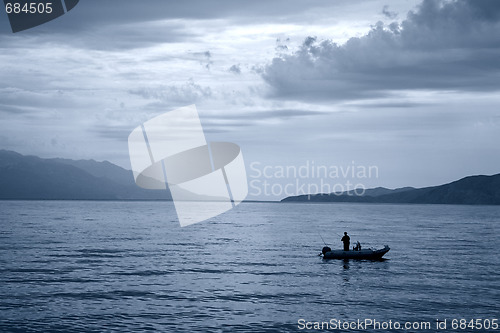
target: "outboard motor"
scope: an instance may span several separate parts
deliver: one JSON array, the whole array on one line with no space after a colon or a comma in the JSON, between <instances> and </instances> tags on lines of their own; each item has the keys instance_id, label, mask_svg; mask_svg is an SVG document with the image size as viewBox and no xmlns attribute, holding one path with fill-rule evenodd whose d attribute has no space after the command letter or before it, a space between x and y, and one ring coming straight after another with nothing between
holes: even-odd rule
<instances>
[{"instance_id":1,"label":"outboard motor","mask_svg":"<svg viewBox=\"0 0 500 333\"><path fill-rule=\"evenodd\" d=\"M326 246L324 248L323 246L322 252L324 256L326 253L331 251L331 248L327 246Z\"/></svg>"}]
</instances>

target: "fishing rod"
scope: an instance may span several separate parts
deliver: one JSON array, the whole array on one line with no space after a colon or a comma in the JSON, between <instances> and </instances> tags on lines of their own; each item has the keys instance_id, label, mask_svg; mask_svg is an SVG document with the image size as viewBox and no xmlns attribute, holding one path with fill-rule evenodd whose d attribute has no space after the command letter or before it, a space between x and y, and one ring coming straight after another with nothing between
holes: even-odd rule
<instances>
[{"instance_id":1,"label":"fishing rod","mask_svg":"<svg viewBox=\"0 0 500 333\"><path fill-rule=\"evenodd\" d=\"M323 238L321 234L318 235L320 236L322 240L325 245L326 247L327 245Z\"/></svg>"},{"instance_id":2,"label":"fishing rod","mask_svg":"<svg viewBox=\"0 0 500 333\"><path fill-rule=\"evenodd\" d=\"M322 240L326 247L327 246L328 246L324 239L323 239L322 235L318 233L318 234ZM342 237L344 237L338 234L338 233L334 232L337 236Z\"/></svg>"},{"instance_id":3,"label":"fishing rod","mask_svg":"<svg viewBox=\"0 0 500 333\"><path fill-rule=\"evenodd\" d=\"M325 246L325 247L329 247L328 246L320 233L318 233L318 234L322 240ZM324 255L322 254L324 253L320 253L320 254L317 255L319 256Z\"/></svg>"}]
</instances>

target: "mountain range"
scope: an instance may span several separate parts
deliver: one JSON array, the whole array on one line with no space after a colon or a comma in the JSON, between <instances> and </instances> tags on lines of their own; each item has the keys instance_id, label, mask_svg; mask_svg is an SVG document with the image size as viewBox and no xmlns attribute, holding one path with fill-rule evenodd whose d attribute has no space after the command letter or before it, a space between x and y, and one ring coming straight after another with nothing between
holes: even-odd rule
<instances>
[{"instance_id":1,"label":"mountain range","mask_svg":"<svg viewBox=\"0 0 500 333\"><path fill-rule=\"evenodd\" d=\"M406 187L393 190L381 187L371 189L367 189L363 195L357 195L352 191L340 193L334 193L290 196L280 201L285 202L351 202L374 203L394 203L427 204L452 204L483 205L500 205L500 174L488 176L481 175L465 177L461 179L444 185L421 188Z\"/></svg>"},{"instance_id":2,"label":"mountain range","mask_svg":"<svg viewBox=\"0 0 500 333\"><path fill-rule=\"evenodd\" d=\"M45 159L34 156L26 156L12 151L0 150L0 199L38 200L172 200L169 190L147 190L139 188L134 181L132 171L125 169L106 161L100 162L92 160L74 160L58 158ZM362 195L358 195L353 191L346 192L292 196L285 198L280 202L345 202L380 203L444 204L495 205L500 205L500 174L488 176L482 175L468 177L443 185L421 188L406 187L395 189L380 187L365 190ZM185 192L185 200L190 200L190 192Z\"/></svg>"},{"instance_id":3,"label":"mountain range","mask_svg":"<svg viewBox=\"0 0 500 333\"><path fill-rule=\"evenodd\" d=\"M34 156L25 156L12 151L0 150L0 199L39 199L62 200L172 200L169 191L163 190L147 190L139 188L135 183L132 172L106 161L102 162L91 160L73 160L56 158L52 159L44 159Z\"/></svg>"}]
</instances>

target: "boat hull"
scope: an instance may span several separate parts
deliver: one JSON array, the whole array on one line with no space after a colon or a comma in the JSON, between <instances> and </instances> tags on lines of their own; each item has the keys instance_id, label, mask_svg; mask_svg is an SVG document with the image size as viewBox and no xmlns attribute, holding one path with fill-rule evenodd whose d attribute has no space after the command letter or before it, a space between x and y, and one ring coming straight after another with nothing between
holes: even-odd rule
<instances>
[{"instance_id":1,"label":"boat hull","mask_svg":"<svg viewBox=\"0 0 500 333\"><path fill-rule=\"evenodd\" d=\"M382 249L375 250L367 249L357 251L351 250L353 251L334 250L324 253L323 258L326 259L356 259L363 260L361 259L372 260L380 260L390 249L387 245Z\"/></svg>"}]
</instances>

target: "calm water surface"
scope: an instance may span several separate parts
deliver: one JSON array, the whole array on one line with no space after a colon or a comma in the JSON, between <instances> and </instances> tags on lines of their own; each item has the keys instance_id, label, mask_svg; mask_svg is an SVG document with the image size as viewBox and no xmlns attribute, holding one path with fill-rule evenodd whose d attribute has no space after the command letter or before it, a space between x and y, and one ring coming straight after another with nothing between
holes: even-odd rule
<instances>
[{"instance_id":1,"label":"calm water surface","mask_svg":"<svg viewBox=\"0 0 500 333\"><path fill-rule=\"evenodd\" d=\"M458 318L499 318L500 298L500 261L497 250L500 233L500 207L486 206L329 204L300 204L244 203L233 210L211 220L184 228L179 227L172 204L161 202L44 202L0 201L0 332L114 332L137 331L189 332L283 332L298 331L298 320L315 321L373 319L381 321L431 321ZM352 241L358 240L366 247L391 246L386 262L325 260L317 256L323 245L320 234L331 247L341 247L340 234L348 230Z\"/></svg>"}]
</instances>

